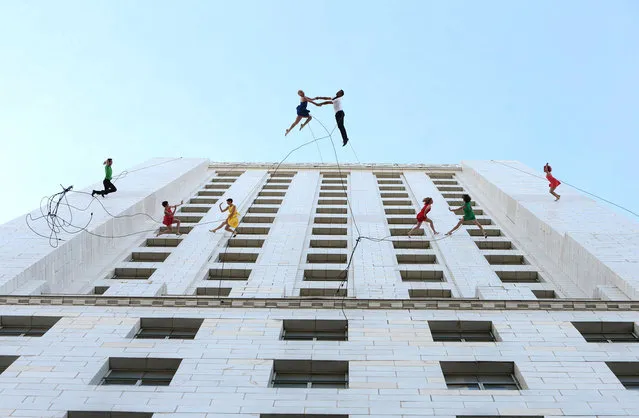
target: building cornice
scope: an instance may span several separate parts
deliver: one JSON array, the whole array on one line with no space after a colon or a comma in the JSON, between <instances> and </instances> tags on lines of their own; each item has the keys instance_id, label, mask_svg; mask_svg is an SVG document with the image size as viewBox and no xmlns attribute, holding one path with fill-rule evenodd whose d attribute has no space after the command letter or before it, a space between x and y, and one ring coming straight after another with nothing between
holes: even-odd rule
<instances>
[{"instance_id":1,"label":"building cornice","mask_svg":"<svg viewBox=\"0 0 639 418\"><path fill-rule=\"evenodd\" d=\"M252 163L242 162L215 162L211 161L209 164L209 169L223 169L227 170L248 169L265 169L272 170L278 167L278 171L285 170L315 169L338 170L362 170L401 171L414 170L440 172L461 172L461 166L457 164L420 164L422 163L408 164L376 163L340 163L339 166L334 163L284 163L280 165L278 162L256 162Z\"/></svg>"},{"instance_id":2,"label":"building cornice","mask_svg":"<svg viewBox=\"0 0 639 418\"><path fill-rule=\"evenodd\" d=\"M373 299L300 298L221 298L201 296L135 297L110 296L92 296L41 295L37 296L0 296L0 306L87 306L106 307L199 308L280 309L337 309L424 310L485 310L492 311L499 310L516 311L520 310L547 311L639 311L639 301L611 301L576 299L547 300L487 300L465 299L413 299L407 300Z\"/></svg>"}]
</instances>

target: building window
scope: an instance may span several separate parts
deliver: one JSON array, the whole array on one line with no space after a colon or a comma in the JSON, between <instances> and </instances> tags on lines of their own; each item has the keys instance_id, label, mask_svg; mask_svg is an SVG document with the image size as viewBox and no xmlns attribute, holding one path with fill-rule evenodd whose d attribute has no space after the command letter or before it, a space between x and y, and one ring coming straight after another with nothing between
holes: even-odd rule
<instances>
[{"instance_id":1,"label":"building window","mask_svg":"<svg viewBox=\"0 0 639 418\"><path fill-rule=\"evenodd\" d=\"M492 322L488 321L428 321L429 327L434 341L478 342L492 342L496 341L492 329Z\"/></svg>"},{"instance_id":2,"label":"building window","mask_svg":"<svg viewBox=\"0 0 639 418\"><path fill-rule=\"evenodd\" d=\"M612 343L635 342L639 342L639 336L638 336L633 322L572 322L573 326L579 331L587 342L600 343Z\"/></svg>"},{"instance_id":3,"label":"building window","mask_svg":"<svg viewBox=\"0 0 639 418\"><path fill-rule=\"evenodd\" d=\"M532 290L532 292L537 299L552 299L557 298L556 294L554 290Z\"/></svg>"},{"instance_id":4,"label":"building window","mask_svg":"<svg viewBox=\"0 0 639 418\"><path fill-rule=\"evenodd\" d=\"M122 385L145 386L168 386L170 383L182 360L173 358L109 358L109 370L100 384L107 385Z\"/></svg>"},{"instance_id":5,"label":"building window","mask_svg":"<svg viewBox=\"0 0 639 418\"><path fill-rule=\"evenodd\" d=\"M0 356L0 374L2 374L13 362L19 358L18 356Z\"/></svg>"},{"instance_id":6,"label":"building window","mask_svg":"<svg viewBox=\"0 0 639 418\"><path fill-rule=\"evenodd\" d=\"M92 293L95 295L103 295L109 288L109 286L95 286Z\"/></svg>"},{"instance_id":7,"label":"building window","mask_svg":"<svg viewBox=\"0 0 639 418\"><path fill-rule=\"evenodd\" d=\"M452 294L450 289L409 289L408 292L410 298L416 298L414 299L423 298L451 298Z\"/></svg>"},{"instance_id":8,"label":"building window","mask_svg":"<svg viewBox=\"0 0 639 418\"><path fill-rule=\"evenodd\" d=\"M25 336L38 337L42 336L56 323L60 320L60 317L49 317L27 316L0 316L0 336Z\"/></svg>"},{"instance_id":9,"label":"building window","mask_svg":"<svg viewBox=\"0 0 639 418\"><path fill-rule=\"evenodd\" d=\"M606 364L610 369L616 376L620 382L624 385L626 389L633 390L639 390L639 362L607 362Z\"/></svg>"},{"instance_id":10,"label":"building window","mask_svg":"<svg viewBox=\"0 0 639 418\"><path fill-rule=\"evenodd\" d=\"M155 272L156 268L116 268L113 275L110 279L121 280L144 280L149 279L151 275Z\"/></svg>"},{"instance_id":11,"label":"building window","mask_svg":"<svg viewBox=\"0 0 639 418\"><path fill-rule=\"evenodd\" d=\"M131 412L109 411L67 411L67 418L152 418L153 413L139 412Z\"/></svg>"},{"instance_id":12,"label":"building window","mask_svg":"<svg viewBox=\"0 0 639 418\"><path fill-rule=\"evenodd\" d=\"M347 341L348 322L345 320L314 320L283 320L283 329L281 339L286 340L300 340L323 341Z\"/></svg>"},{"instance_id":13,"label":"building window","mask_svg":"<svg viewBox=\"0 0 639 418\"><path fill-rule=\"evenodd\" d=\"M457 415L456 418L545 418L542 416L520 415L519 415Z\"/></svg>"},{"instance_id":14,"label":"building window","mask_svg":"<svg viewBox=\"0 0 639 418\"><path fill-rule=\"evenodd\" d=\"M449 389L476 390L519 390L520 386L514 374L514 362L439 362Z\"/></svg>"},{"instance_id":15,"label":"building window","mask_svg":"<svg viewBox=\"0 0 639 418\"><path fill-rule=\"evenodd\" d=\"M204 319L188 318L141 318L140 329L135 336L135 338L144 339L194 339Z\"/></svg>"},{"instance_id":16,"label":"building window","mask_svg":"<svg viewBox=\"0 0 639 418\"><path fill-rule=\"evenodd\" d=\"M348 361L298 360L274 360L271 382L271 387L292 388L347 388L348 384Z\"/></svg>"},{"instance_id":17,"label":"building window","mask_svg":"<svg viewBox=\"0 0 639 418\"><path fill-rule=\"evenodd\" d=\"M329 414L260 414L260 418L349 418L349 415Z\"/></svg>"}]
</instances>

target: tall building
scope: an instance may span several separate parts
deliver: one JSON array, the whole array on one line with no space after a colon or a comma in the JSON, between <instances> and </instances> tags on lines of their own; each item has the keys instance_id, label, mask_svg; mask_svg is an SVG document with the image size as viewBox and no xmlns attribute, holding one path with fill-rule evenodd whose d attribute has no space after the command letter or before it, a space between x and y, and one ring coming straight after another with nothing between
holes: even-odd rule
<instances>
[{"instance_id":1,"label":"tall building","mask_svg":"<svg viewBox=\"0 0 639 418\"><path fill-rule=\"evenodd\" d=\"M541 173L514 161L475 161L454 165L221 164L202 159L155 159L116 176L117 192L102 198L72 191L42 210L0 226L0 417L180 418L415 417L639 417L639 224L606 208L563 185L560 202L555 202ZM464 193L471 194L474 211L488 236L484 237L475 225L465 225L448 238L445 234L461 216L448 210L461 205ZM185 203L177 211L183 234L158 236L164 201ZM217 206L233 197L242 218L235 237L224 231L208 232L226 217ZM426 231L407 237L424 196L435 200L430 215L440 235Z\"/></svg>"}]
</instances>

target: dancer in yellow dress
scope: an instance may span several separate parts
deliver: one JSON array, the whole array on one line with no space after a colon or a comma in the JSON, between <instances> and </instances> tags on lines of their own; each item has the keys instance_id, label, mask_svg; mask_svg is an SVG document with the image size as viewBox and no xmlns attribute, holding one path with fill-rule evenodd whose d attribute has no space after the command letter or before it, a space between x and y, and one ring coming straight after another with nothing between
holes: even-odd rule
<instances>
[{"instance_id":1,"label":"dancer in yellow dress","mask_svg":"<svg viewBox=\"0 0 639 418\"><path fill-rule=\"evenodd\" d=\"M225 230L234 234L235 236L236 232L231 228L236 228L239 224L239 218L236 206L233 203L233 199L230 198L226 200L227 204L227 207L223 209L222 207L222 203L219 204L220 211L223 212L228 211L229 213L226 220L220 224L217 228L210 230L210 232L218 232L216 231L225 226Z\"/></svg>"}]
</instances>

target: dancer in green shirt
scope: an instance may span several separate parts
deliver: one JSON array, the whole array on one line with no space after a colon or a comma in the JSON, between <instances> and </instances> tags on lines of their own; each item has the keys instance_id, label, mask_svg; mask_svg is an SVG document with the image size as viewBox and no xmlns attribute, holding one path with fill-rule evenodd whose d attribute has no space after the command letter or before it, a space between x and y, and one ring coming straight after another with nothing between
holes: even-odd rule
<instances>
[{"instance_id":1,"label":"dancer in green shirt","mask_svg":"<svg viewBox=\"0 0 639 418\"><path fill-rule=\"evenodd\" d=\"M487 237L487 234L480 223L477 221L471 205L471 198L467 193L462 196L464 204L457 208L449 208L450 212L455 212L463 209L463 218L459 220L458 224L445 235L450 235L462 225L466 221L471 221L477 226L478 226L485 238Z\"/></svg>"},{"instance_id":2,"label":"dancer in green shirt","mask_svg":"<svg viewBox=\"0 0 639 418\"><path fill-rule=\"evenodd\" d=\"M112 179L112 165L113 161L112 158L108 158L108 159L104 161L105 169L105 178L103 181L104 190L99 191L94 189L92 192L92 196L95 196L97 193L103 197L110 193L116 192L117 188L113 184L111 181Z\"/></svg>"}]
</instances>

